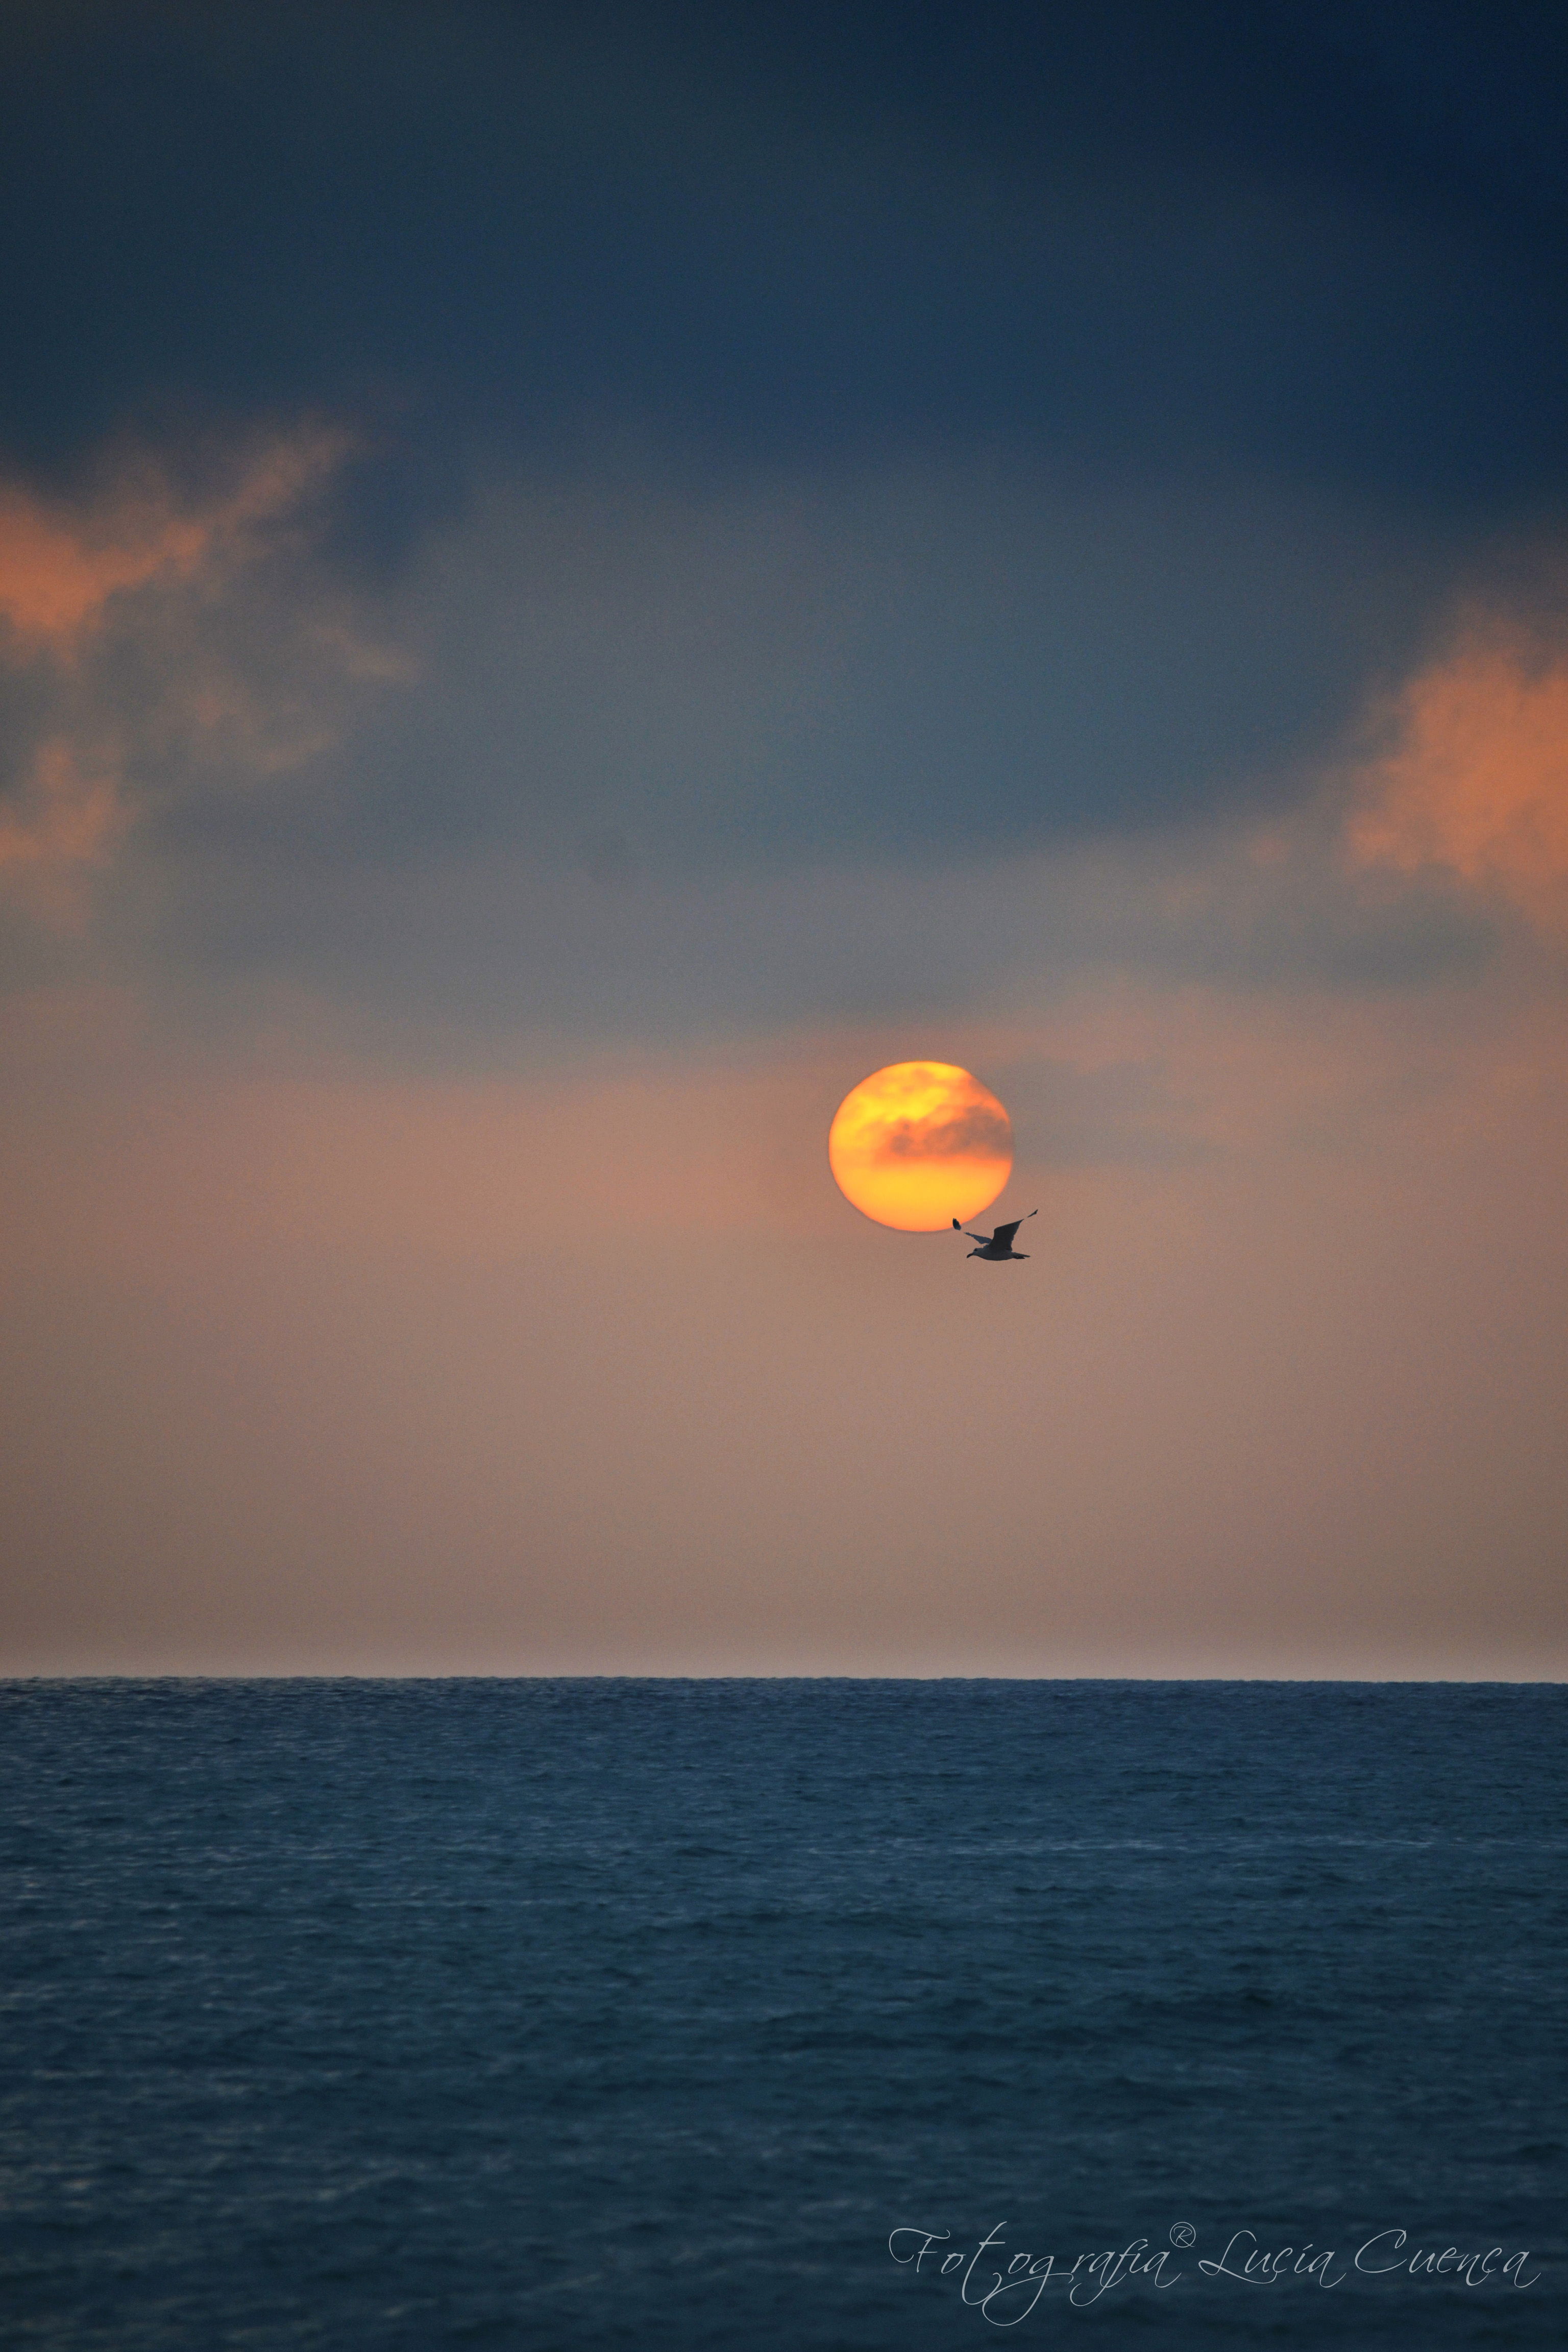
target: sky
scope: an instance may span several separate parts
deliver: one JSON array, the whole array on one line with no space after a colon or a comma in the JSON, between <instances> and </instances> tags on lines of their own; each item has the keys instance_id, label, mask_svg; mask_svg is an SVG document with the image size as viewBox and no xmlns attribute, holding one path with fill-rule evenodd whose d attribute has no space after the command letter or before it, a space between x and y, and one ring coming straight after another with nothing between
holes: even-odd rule
<instances>
[{"instance_id":1,"label":"sky","mask_svg":"<svg viewBox=\"0 0 1568 2352\"><path fill-rule=\"evenodd\" d=\"M1568 1666L1568 26L1557 6L1317 1L702 5L14 3L0 20L0 168L8 230L0 338L0 1452L3 1673L840 1674L1559 1678ZM913 1059L968 1069L1006 1106L1016 1158L997 1218L1036 1212L1026 1265L973 1264L957 1236L888 1231L839 1195L826 1159L834 1110L868 1072Z\"/></svg>"}]
</instances>

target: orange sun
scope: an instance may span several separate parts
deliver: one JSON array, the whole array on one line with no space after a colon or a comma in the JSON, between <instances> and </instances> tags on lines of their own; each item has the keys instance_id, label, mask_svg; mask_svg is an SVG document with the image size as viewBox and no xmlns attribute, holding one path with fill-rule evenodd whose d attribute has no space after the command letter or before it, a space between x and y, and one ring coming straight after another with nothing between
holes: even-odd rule
<instances>
[{"instance_id":1,"label":"orange sun","mask_svg":"<svg viewBox=\"0 0 1568 2352\"><path fill-rule=\"evenodd\" d=\"M882 1067L861 1081L841 1102L828 1134L828 1158L834 1177L847 1198L868 1218L902 1231L932 1232L975 1215L999 1195L1012 1170L1012 1136L1008 1115L1000 1101L965 1069L936 1062L907 1062Z\"/></svg>"}]
</instances>

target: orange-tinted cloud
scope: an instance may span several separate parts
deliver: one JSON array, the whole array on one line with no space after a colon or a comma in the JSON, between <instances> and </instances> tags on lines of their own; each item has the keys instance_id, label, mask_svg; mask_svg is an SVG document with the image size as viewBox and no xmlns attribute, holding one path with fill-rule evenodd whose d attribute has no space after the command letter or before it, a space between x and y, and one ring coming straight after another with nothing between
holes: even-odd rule
<instances>
[{"instance_id":1,"label":"orange-tinted cloud","mask_svg":"<svg viewBox=\"0 0 1568 2352\"><path fill-rule=\"evenodd\" d=\"M1403 874L1444 869L1473 886L1499 892L1535 919L1557 928L1568 921L1568 662L1533 660L1524 645L1496 638L1473 643L1409 683L1400 702L1398 746L1364 775L1363 802L1347 828L1351 855L1361 865L1391 866Z\"/></svg>"},{"instance_id":2,"label":"orange-tinted cloud","mask_svg":"<svg viewBox=\"0 0 1568 2352\"><path fill-rule=\"evenodd\" d=\"M55 926L69 929L79 928L86 912L85 881L91 870L103 865L130 820L119 777L109 758L87 762L67 740L53 740L39 748L23 793L0 806L0 887L25 897Z\"/></svg>"},{"instance_id":3,"label":"orange-tinted cloud","mask_svg":"<svg viewBox=\"0 0 1568 2352\"><path fill-rule=\"evenodd\" d=\"M332 680L406 674L366 644L331 604L298 593L294 572L285 591L289 625L249 632L235 620L237 575L279 544L278 530L353 446L346 431L310 424L251 443L230 460L226 486L199 499L184 499L154 460L127 459L92 498L50 502L20 485L0 482L0 656L35 665L29 716L44 740L0 741L0 887L56 929L81 929L88 910L87 881L153 800L236 772L246 782L299 766L333 742ZM96 646L112 614L114 660L97 659ZM294 671L279 679L279 647L293 657Z\"/></svg>"},{"instance_id":4,"label":"orange-tinted cloud","mask_svg":"<svg viewBox=\"0 0 1568 2352\"><path fill-rule=\"evenodd\" d=\"M166 478L153 467L136 467L100 498L80 509L45 501L19 486L0 486L0 613L25 653L45 648L68 659L115 594L155 583L188 581L211 562L240 551L249 532L284 514L348 453L350 438L340 430L310 425L271 441L256 454L228 493L191 509L181 505Z\"/></svg>"}]
</instances>

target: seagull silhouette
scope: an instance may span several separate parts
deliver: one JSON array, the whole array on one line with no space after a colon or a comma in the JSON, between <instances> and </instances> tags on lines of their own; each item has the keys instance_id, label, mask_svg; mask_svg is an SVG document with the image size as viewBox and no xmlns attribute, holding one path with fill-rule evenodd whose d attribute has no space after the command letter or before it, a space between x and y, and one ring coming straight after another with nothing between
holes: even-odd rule
<instances>
[{"instance_id":1,"label":"seagull silhouette","mask_svg":"<svg viewBox=\"0 0 1568 2352\"><path fill-rule=\"evenodd\" d=\"M1029 1254L1016 1251L1013 1244L1024 1218L998 1225L990 1237L967 1233L955 1217L952 1221L952 1229L981 1244L967 1255L971 1257L976 1257L992 1262L1026 1258ZM1027 1213L1028 1216L1036 1215L1036 1212Z\"/></svg>"}]
</instances>

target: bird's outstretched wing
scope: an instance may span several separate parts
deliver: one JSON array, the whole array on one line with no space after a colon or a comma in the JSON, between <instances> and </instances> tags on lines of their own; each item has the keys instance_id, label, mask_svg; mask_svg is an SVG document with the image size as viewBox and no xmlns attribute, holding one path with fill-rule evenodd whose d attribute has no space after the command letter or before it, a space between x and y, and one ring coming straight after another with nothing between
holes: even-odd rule
<instances>
[{"instance_id":1,"label":"bird's outstretched wing","mask_svg":"<svg viewBox=\"0 0 1568 2352\"><path fill-rule=\"evenodd\" d=\"M1023 1219L997 1225L993 1238L994 1244L1001 1248L1010 1248Z\"/></svg>"}]
</instances>

